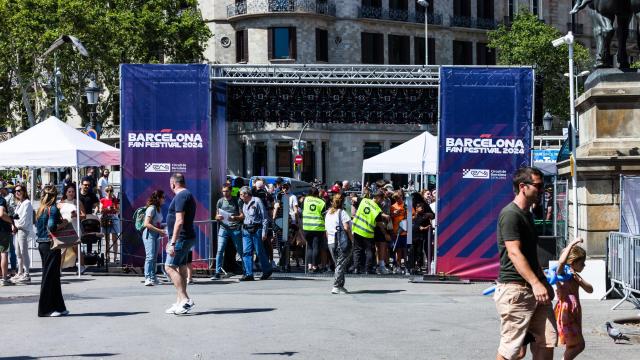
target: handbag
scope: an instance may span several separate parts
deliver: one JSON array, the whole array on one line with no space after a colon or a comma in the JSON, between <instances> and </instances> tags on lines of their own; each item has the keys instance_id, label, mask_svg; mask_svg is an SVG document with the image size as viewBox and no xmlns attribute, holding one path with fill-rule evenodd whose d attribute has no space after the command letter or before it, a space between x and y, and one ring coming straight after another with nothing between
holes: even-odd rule
<instances>
[{"instance_id":1,"label":"handbag","mask_svg":"<svg viewBox=\"0 0 640 360\"><path fill-rule=\"evenodd\" d=\"M70 222L63 228L58 230L53 231L49 231L49 237L51 238L52 242L51 250L63 249L75 246L80 242L78 235ZM49 210L49 217L50 215L50 208Z\"/></svg>"},{"instance_id":2,"label":"handbag","mask_svg":"<svg viewBox=\"0 0 640 360\"><path fill-rule=\"evenodd\" d=\"M341 218L341 212L344 210L340 210L338 214L339 221L339 225L336 229L335 237L338 244L342 253L346 255L351 251L352 243L347 233L344 228Z\"/></svg>"}]
</instances>

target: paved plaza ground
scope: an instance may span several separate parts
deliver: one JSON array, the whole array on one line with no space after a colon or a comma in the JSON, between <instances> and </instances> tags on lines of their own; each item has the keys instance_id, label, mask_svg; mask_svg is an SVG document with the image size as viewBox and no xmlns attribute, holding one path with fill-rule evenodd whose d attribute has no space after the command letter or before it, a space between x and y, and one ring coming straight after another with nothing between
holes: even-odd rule
<instances>
[{"instance_id":1,"label":"paved plaza ground","mask_svg":"<svg viewBox=\"0 0 640 360\"><path fill-rule=\"evenodd\" d=\"M186 316L165 315L164 311L174 300L174 291L171 285L144 287L140 276L76 276L66 273L63 279L63 290L70 316L58 318L38 318L36 314L40 278L36 276L32 285L0 288L0 326L3 338L0 348L0 359L71 358L139 359L439 359L494 359L498 340L498 318L491 298L479 295L488 284L417 284L408 282L406 278L346 278L350 295L331 295L331 278L292 276L239 284L236 277L215 282L201 277L189 290L196 304L193 314ZM583 300L584 319L587 348L581 359L640 359L640 345L616 345L605 335L603 325L606 320L637 315L640 311L627 304L614 311L609 310L615 301ZM557 351L555 358L561 359L561 351Z\"/></svg>"}]
</instances>

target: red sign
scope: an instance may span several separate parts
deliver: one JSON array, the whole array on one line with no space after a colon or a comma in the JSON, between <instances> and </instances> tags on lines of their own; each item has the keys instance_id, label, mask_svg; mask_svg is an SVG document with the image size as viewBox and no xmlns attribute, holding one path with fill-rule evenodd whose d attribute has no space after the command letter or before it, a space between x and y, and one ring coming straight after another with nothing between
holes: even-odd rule
<instances>
[{"instance_id":1,"label":"red sign","mask_svg":"<svg viewBox=\"0 0 640 360\"><path fill-rule=\"evenodd\" d=\"M303 160L303 156L301 155L296 155L294 159L294 163L298 165L302 164Z\"/></svg>"}]
</instances>

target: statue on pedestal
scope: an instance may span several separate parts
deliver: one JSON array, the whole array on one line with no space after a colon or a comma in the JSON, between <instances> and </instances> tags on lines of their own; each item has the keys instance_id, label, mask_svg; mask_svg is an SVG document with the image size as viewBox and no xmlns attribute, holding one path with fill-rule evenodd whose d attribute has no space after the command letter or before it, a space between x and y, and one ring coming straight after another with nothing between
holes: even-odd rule
<instances>
[{"instance_id":1,"label":"statue on pedestal","mask_svg":"<svg viewBox=\"0 0 640 360\"><path fill-rule=\"evenodd\" d=\"M588 6L591 10L591 16L592 20L594 37L596 41L596 49L595 68L609 68L613 67L613 62L610 53L610 46L615 30L619 47L617 54L617 60L621 69L625 69L629 68L629 64L626 46L629 33L629 24L633 16L637 16L640 21L640 0L578 0L576 4L570 13L573 14ZM616 18L618 26L616 30L613 25Z\"/></svg>"}]
</instances>

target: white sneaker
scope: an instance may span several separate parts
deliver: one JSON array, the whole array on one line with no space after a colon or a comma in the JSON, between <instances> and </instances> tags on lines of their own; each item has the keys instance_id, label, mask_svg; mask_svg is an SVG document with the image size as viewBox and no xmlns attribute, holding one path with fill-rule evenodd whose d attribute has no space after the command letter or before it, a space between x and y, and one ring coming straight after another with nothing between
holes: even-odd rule
<instances>
[{"instance_id":1,"label":"white sneaker","mask_svg":"<svg viewBox=\"0 0 640 360\"><path fill-rule=\"evenodd\" d=\"M0 279L0 286L7 286L14 285L10 280L6 279L2 278L4 279Z\"/></svg>"},{"instance_id":2,"label":"white sneaker","mask_svg":"<svg viewBox=\"0 0 640 360\"><path fill-rule=\"evenodd\" d=\"M187 314L188 312L192 310L195 305L194 301L191 299L187 299L187 300L182 302L177 308L174 312L174 314L179 315Z\"/></svg>"},{"instance_id":3,"label":"white sneaker","mask_svg":"<svg viewBox=\"0 0 640 360\"><path fill-rule=\"evenodd\" d=\"M348 290L347 289L343 287L340 287L338 288L340 293L343 294L349 294Z\"/></svg>"},{"instance_id":4,"label":"white sneaker","mask_svg":"<svg viewBox=\"0 0 640 360\"><path fill-rule=\"evenodd\" d=\"M154 281L151 279L148 278L146 279L145 280L144 286L154 286Z\"/></svg>"},{"instance_id":5,"label":"white sneaker","mask_svg":"<svg viewBox=\"0 0 640 360\"><path fill-rule=\"evenodd\" d=\"M173 303L170 308L166 309L165 312L167 314L175 314L175 312L178 308L178 303Z\"/></svg>"},{"instance_id":6,"label":"white sneaker","mask_svg":"<svg viewBox=\"0 0 640 360\"><path fill-rule=\"evenodd\" d=\"M337 287L333 287L331 291L332 294L338 294L340 293L340 289Z\"/></svg>"},{"instance_id":7,"label":"white sneaker","mask_svg":"<svg viewBox=\"0 0 640 360\"><path fill-rule=\"evenodd\" d=\"M51 312L48 316L49 317L58 317L63 316L63 313L62 312L54 311L55 312Z\"/></svg>"},{"instance_id":8,"label":"white sneaker","mask_svg":"<svg viewBox=\"0 0 640 360\"><path fill-rule=\"evenodd\" d=\"M24 274L19 277L16 276L10 279L11 282L17 285L22 285L31 283L31 279L29 275L30 274Z\"/></svg>"}]
</instances>

